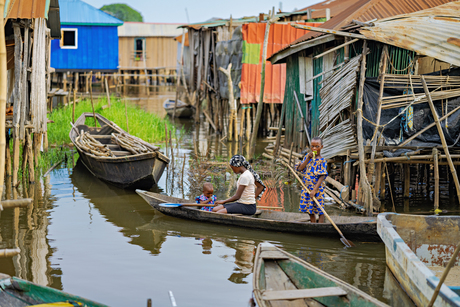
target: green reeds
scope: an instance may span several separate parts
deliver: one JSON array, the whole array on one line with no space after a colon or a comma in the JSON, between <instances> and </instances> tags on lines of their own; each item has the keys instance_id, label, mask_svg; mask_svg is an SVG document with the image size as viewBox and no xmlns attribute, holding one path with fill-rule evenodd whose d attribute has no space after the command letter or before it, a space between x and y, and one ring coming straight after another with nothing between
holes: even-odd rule
<instances>
[{"instance_id":1,"label":"green reeds","mask_svg":"<svg viewBox=\"0 0 460 307\"><path fill-rule=\"evenodd\" d=\"M150 143L165 141L165 123L169 129L175 136L175 128L171 122L167 119L163 119L156 115L147 112L135 106L128 104L127 109L130 134L134 135ZM49 116L49 119L55 122L48 124L48 136L49 144L57 144L70 143L69 132L71 127L70 123L72 119L72 107L65 107L54 110ZM107 105L107 98L100 98L95 104L95 112L100 114L116 124L126 131L125 103L118 98L111 97L111 108L102 109L102 106ZM86 99L75 105L75 118L77 118L84 112L92 112L90 100ZM94 126L94 122L93 118L87 118L86 124L90 126Z\"/></svg>"}]
</instances>

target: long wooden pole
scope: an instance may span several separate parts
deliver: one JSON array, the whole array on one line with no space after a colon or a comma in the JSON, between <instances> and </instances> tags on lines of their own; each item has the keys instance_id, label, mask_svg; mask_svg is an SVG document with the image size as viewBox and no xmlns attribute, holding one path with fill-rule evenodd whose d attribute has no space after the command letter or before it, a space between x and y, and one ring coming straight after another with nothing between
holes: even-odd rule
<instances>
[{"instance_id":1,"label":"long wooden pole","mask_svg":"<svg viewBox=\"0 0 460 307\"><path fill-rule=\"evenodd\" d=\"M355 245L350 241L345 238L343 234L337 226L317 200L316 197L312 197L318 208L319 208L329 221L334 227L342 238L342 243L344 243L347 247L351 247ZM283 161L281 161L284 165L288 167L293 174L307 192L308 193L310 193L310 191L292 168L292 167Z\"/></svg>"},{"instance_id":2,"label":"long wooden pole","mask_svg":"<svg viewBox=\"0 0 460 307\"><path fill-rule=\"evenodd\" d=\"M439 165L438 161L439 157L437 148L433 148L432 150L433 154L434 170L434 180L435 184L434 189L434 209L438 209L439 207Z\"/></svg>"},{"instance_id":3,"label":"long wooden pole","mask_svg":"<svg viewBox=\"0 0 460 307\"><path fill-rule=\"evenodd\" d=\"M178 92L181 82L180 76L181 76L183 68L183 56L185 40L185 28L183 28L182 35L181 48L180 57L180 61L179 66L180 64L179 76L175 78L177 79L176 83L176 98L174 106L173 114L173 118L175 118L176 111L178 98Z\"/></svg>"},{"instance_id":4,"label":"long wooden pole","mask_svg":"<svg viewBox=\"0 0 460 307\"><path fill-rule=\"evenodd\" d=\"M257 108L257 112L250 141L248 157L249 160L252 160L255 152L255 146L256 140L261 118L263 107L263 102L265 82L265 70L267 54L267 48L269 35L270 25L278 20L278 17L275 17L274 12L274 7L269 13L270 18L267 22L266 26L264 39L262 56L261 81L260 94Z\"/></svg>"},{"instance_id":5,"label":"long wooden pole","mask_svg":"<svg viewBox=\"0 0 460 307\"><path fill-rule=\"evenodd\" d=\"M233 140L233 129L234 131L233 124L237 125L236 124L236 103L234 98L233 87L233 82L231 76L231 71L232 63L229 63L227 69L222 68L224 67L219 67L219 70L222 71L227 78L228 80L229 102L230 111L229 122L228 133L227 133L229 142ZM237 137L237 135L234 136Z\"/></svg>"},{"instance_id":6,"label":"long wooden pole","mask_svg":"<svg viewBox=\"0 0 460 307\"><path fill-rule=\"evenodd\" d=\"M4 26L3 15L4 14L0 14L0 25L2 25L0 28L0 196L3 195L4 176L5 170L5 153L6 141L5 126L6 116L7 82L7 61ZM4 0L0 0L0 12L4 12Z\"/></svg>"},{"instance_id":7,"label":"long wooden pole","mask_svg":"<svg viewBox=\"0 0 460 307\"><path fill-rule=\"evenodd\" d=\"M427 85L424 76L421 76L421 80L423 84L424 89L434 120L436 124L439 135L442 143L443 149L447 159L451 172L456 187L458 199L460 202L460 185L457 173L456 174L456 169L453 163L445 138L439 118L439 117L435 108Z\"/></svg>"},{"instance_id":8,"label":"long wooden pole","mask_svg":"<svg viewBox=\"0 0 460 307\"><path fill-rule=\"evenodd\" d=\"M452 266L453 266L460 251L460 243L459 243L456 248L447 266L444 271L442 276L439 281L437 286L434 292L430 302L427 307L432 307L439 293L440 289L444 282Z\"/></svg>"},{"instance_id":9,"label":"long wooden pole","mask_svg":"<svg viewBox=\"0 0 460 307\"><path fill-rule=\"evenodd\" d=\"M366 57L368 49L366 40L364 40L363 45L360 76L359 93L357 115L357 127L358 149L359 157L360 179L360 191L362 194L368 216L372 215L373 207L373 199L371 189L366 174L366 166L364 162L365 159L364 154L364 147L363 128L362 124L363 120L363 113L362 109L363 107L363 94L365 77L366 65Z\"/></svg>"},{"instance_id":10,"label":"long wooden pole","mask_svg":"<svg viewBox=\"0 0 460 307\"><path fill-rule=\"evenodd\" d=\"M282 127L284 123L285 117L285 109L286 104L284 102L282 105L280 120L279 124L278 131L276 138L275 146L273 151L273 155L275 156L277 155L280 144L282 131ZM249 121L249 118L248 119Z\"/></svg>"},{"instance_id":11,"label":"long wooden pole","mask_svg":"<svg viewBox=\"0 0 460 307\"><path fill-rule=\"evenodd\" d=\"M94 121L95 123L95 127L97 127L97 121L95 113L94 105L93 101L92 88L92 71L90 71L89 83L90 93L90 100L92 108Z\"/></svg>"}]
</instances>

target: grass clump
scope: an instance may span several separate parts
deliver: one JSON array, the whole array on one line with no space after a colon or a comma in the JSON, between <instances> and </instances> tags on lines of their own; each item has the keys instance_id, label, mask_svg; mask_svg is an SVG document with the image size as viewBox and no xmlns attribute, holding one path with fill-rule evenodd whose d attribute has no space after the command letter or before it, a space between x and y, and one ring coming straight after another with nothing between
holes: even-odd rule
<instances>
[{"instance_id":1,"label":"grass clump","mask_svg":"<svg viewBox=\"0 0 460 307\"><path fill-rule=\"evenodd\" d=\"M175 135L175 127L167 118L163 119L156 115L147 112L133 105L127 104L128 121L130 134L134 135L150 143L161 142L165 140L165 123L168 128L168 131L172 131L172 134ZM49 115L49 119L55 122L48 124L48 138L50 144L62 144L70 142L69 134L71 127L70 123L72 120L72 106L68 106L62 108L56 109ZM102 106L107 105L107 99L101 98L95 102L95 112L100 114L116 124L126 131L125 103L119 99L111 97L111 108L102 109ZM84 112L92 112L92 107L88 98L75 105L75 120ZM93 118L86 118L86 124L90 126L94 126L94 122Z\"/></svg>"}]
</instances>

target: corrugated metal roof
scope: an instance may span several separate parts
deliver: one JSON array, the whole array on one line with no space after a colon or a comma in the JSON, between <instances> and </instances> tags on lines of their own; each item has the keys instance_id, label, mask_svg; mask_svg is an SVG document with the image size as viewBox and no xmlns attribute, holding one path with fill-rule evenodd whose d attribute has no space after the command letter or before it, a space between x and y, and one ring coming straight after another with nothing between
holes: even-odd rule
<instances>
[{"instance_id":1,"label":"corrugated metal roof","mask_svg":"<svg viewBox=\"0 0 460 307\"><path fill-rule=\"evenodd\" d=\"M177 23L153 23L131 22L126 22L118 28L118 36L121 37L175 37L182 34L182 29L177 28L184 24Z\"/></svg>"},{"instance_id":2,"label":"corrugated metal roof","mask_svg":"<svg viewBox=\"0 0 460 307\"><path fill-rule=\"evenodd\" d=\"M371 39L417 52L423 55L430 56L448 63L460 66L460 46L459 42L460 24L460 1L446 4L433 8L414 13L395 16L390 18L383 19L375 22L373 27L365 27L360 30L361 34Z\"/></svg>"},{"instance_id":3,"label":"corrugated metal roof","mask_svg":"<svg viewBox=\"0 0 460 307\"><path fill-rule=\"evenodd\" d=\"M60 8L60 16L61 24L66 25L102 25L115 26L122 25L124 22L90 5L80 0L59 0Z\"/></svg>"},{"instance_id":4,"label":"corrugated metal roof","mask_svg":"<svg viewBox=\"0 0 460 307\"><path fill-rule=\"evenodd\" d=\"M318 18L326 18L326 8L330 8L330 16L332 17L336 16L354 4L357 0L327 0L304 8L297 11L298 12L304 12L309 9L313 10L311 17L315 19ZM306 15L301 19L306 19L307 17Z\"/></svg>"},{"instance_id":5,"label":"corrugated metal roof","mask_svg":"<svg viewBox=\"0 0 460 307\"><path fill-rule=\"evenodd\" d=\"M48 18L48 12L50 1L48 0L37 0L33 1L27 0L6 0L4 10L4 19L12 19L21 18L25 19L40 18Z\"/></svg>"},{"instance_id":6,"label":"corrugated metal roof","mask_svg":"<svg viewBox=\"0 0 460 307\"><path fill-rule=\"evenodd\" d=\"M354 20L362 21L362 22L390 17L401 14L411 13L438 6L446 3L453 2L452 0L355 0L355 3L339 14L323 24L320 28L335 29L337 30L349 24ZM280 53L294 45L325 34L316 32L310 32L293 42L288 46L277 52Z\"/></svg>"}]
</instances>

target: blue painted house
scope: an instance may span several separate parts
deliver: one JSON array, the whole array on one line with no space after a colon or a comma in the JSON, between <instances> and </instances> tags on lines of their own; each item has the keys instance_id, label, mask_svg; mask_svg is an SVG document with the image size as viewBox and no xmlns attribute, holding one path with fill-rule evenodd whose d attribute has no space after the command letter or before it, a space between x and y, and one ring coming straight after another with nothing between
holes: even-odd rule
<instances>
[{"instance_id":1,"label":"blue painted house","mask_svg":"<svg viewBox=\"0 0 460 307\"><path fill-rule=\"evenodd\" d=\"M59 0L60 9L61 31L61 40L52 40L51 45L51 65L57 72L62 71L102 71L106 72L118 70L118 26L123 25L122 21L80 0Z\"/></svg>"}]
</instances>

